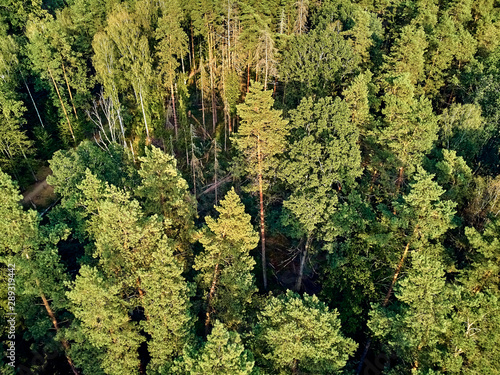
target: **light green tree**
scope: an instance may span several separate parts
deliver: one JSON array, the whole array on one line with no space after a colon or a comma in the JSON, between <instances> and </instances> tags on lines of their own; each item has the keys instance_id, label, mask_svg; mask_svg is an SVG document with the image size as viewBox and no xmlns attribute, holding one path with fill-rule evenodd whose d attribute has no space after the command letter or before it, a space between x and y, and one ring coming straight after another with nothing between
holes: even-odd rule
<instances>
[{"instance_id":1,"label":"light green tree","mask_svg":"<svg viewBox=\"0 0 500 375\"><path fill-rule=\"evenodd\" d=\"M376 337L385 343L389 351L395 351L399 358L404 358L401 364L394 366L400 373L424 369L443 368L445 353L443 346L444 341L451 322L449 317L453 309L445 283L443 266L431 248L422 248L411 254L412 262L406 277L400 283L396 290L397 302L386 308L376 307L370 314L370 319L368 325Z\"/></svg>"},{"instance_id":2,"label":"light green tree","mask_svg":"<svg viewBox=\"0 0 500 375\"><path fill-rule=\"evenodd\" d=\"M27 326L25 338L52 350L60 350L60 344L66 356L68 363L74 374L79 375L70 356L70 344L61 334L61 315L67 306L64 283L68 278L56 247L59 241L66 239L69 233L68 228L63 225L52 226L40 226L40 218L37 212L32 210L24 211L19 203L21 198L18 188L8 175L0 171L0 212L2 219L0 223L0 263L4 269L9 265L14 265L15 283L15 291L14 310ZM9 309L9 313L14 312Z\"/></svg>"},{"instance_id":3,"label":"light green tree","mask_svg":"<svg viewBox=\"0 0 500 375\"><path fill-rule=\"evenodd\" d=\"M255 339L255 346L254 351L259 362L272 373L283 374L291 373L296 374L304 372L311 373L334 373L339 371L345 366L348 359L356 350L357 344L351 339L343 337L340 331L340 322L337 311L329 311L328 307L315 296L310 296L306 294L302 297L289 291L287 293L278 297L271 297L265 307L260 314L259 320L254 329Z\"/></svg>"},{"instance_id":4,"label":"light green tree","mask_svg":"<svg viewBox=\"0 0 500 375\"><path fill-rule=\"evenodd\" d=\"M438 129L436 116L434 115L431 102L423 96L417 99L414 94L414 87L411 83L410 73L406 73L395 78L387 89L383 99L385 106L382 112L384 116L383 125L376 134L379 138L379 142L385 145L395 156L399 171L397 182L398 189L403 181L404 171L411 175L420 164L423 156L430 151L437 138Z\"/></svg>"},{"instance_id":5,"label":"light green tree","mask_svg":"<svg viewBox=\"0 0 500 375\"><path fill-rule=\"evenodd\" d=\"M222 323L216 321L210 334L208 335L207 340L198 351L190 350L186 350L182 359L177 361L174 372L189 375L223 375L227 374L242 375L248 375L253 373L254 363L252 354L242 344L240 336L236 332L227 330Z\"/></svg>"},{"instance_id":6,"label":"light green tree","mask_svg":"<svg viewBox=\"0 0 500 375\"><path fill-rule=\"evenodd\" d=\"M288 133L288 121L283 119L280 111L272 108L274 102L271 91L264 91L261 85L254 83L245 99L245 102L236 107L241 120L239 129L234 138L237 149L246 157L245 169L248 175L252 177L251 191L257 191L259 195L260 223L262 258L263 278L264 288L267 289L267 270L265 240L265 220L264 193L268 188L277 166L278 156L284 151L286 144L285 138Z\"/></svg>"},{"instance_id":7,"label":"light green tree","mask_svg":"<svg viewBox=\"0 0 500 375\"><path fill-rule=\"evenodd\" d=\"M207 331L214 317L220 320L227 328L234 329L241 327L250 311L249 310L253 294L257 291L252 273L255 263L249 252L257 247L258 241L258 235L252 227L250 215L246 214L240 199L232 188L215 208L219 214L217 219L207 216L205 220L207 224L202 233L200 240L205 250L196 257L193 268L200 272L197 277L200 285L206 296L206 315L205 326Z\"/></svg>"},{"instance_id":8,"label":"light green tree","mask_svg":"<svg viewBox=\"0 0 500 375\"><path fill-rule=\"evenodd\" d=\"M302 250L299 274L296 285L298 291L301 286L304 267L312 241L317 237L327 241L333 241L331 224L331 215L335 212L338 199L338 194L341 190L348 191L354 184L356 178L362 174L360 149L358 144L359 136L359 131L355 124L351 122L351 115L346 102L337 98L325 97L315 101L311 98L303 100L296 110L291 111L291 129L290 142L282 173L283 178L291 189L291 195L284 203L284 207L290 212L292 217L285 217L285 222L291 224L294 220L298 222L295 236L304 240L305 244Z\"/></svg>"},{"instance_id":9,"label":"light green tree","mask_svg":"<svg viewBox=\"0 0 500 375\"><path fill-rule=\"evenodd\" d=\"M177 160L172 156L167 154L152 145L151 148L146 148L144 157L139 158L141 166L138 172L141 179L139 186L135 189L137 197L144 203L144 209L146 214L155 214L162 215L167 222L167 234L169 238L176 241L175 250L180 253L185 257L190 253L189 246L193 242L194 230L194 220L196 216L196 202L193 196L189 192L189 186L177 168Z\"/></svg>"}]
</instances>

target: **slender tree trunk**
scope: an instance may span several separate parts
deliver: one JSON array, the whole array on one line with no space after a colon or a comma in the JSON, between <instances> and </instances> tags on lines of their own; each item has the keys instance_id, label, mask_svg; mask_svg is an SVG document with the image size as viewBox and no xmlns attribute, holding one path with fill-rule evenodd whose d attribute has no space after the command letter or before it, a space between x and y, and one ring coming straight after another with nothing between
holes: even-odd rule
<instances>
[{"instance_id":1,"label":"slender tree trunk","mask_svg":"<svg viewBox=\"0 0 500 375\"><path fill-rule=\"evenodd\" d=\"M190 20L190 32L191 40L192 58L192 69L195 69L195 56L194 41L194 37L192 20ZM201 49L200 50L201 52Z\"/></svg>"},{"instance_id":2,"label":"slender tree trunk","mask_svg":"<svg viewBox=\"0 0 500 375\"><path fill-rule=\"evenodd\" d=\"M31 93L31 91L28 86L26 81L23 75L23 82L28 92L28 93L36 112L42 127L43 129L44 127L44 125L39 112L36 104Z\"/></svg>"},{"instance_id":3,"label":"slender tree trunk","mask_svg":"<svg viewBox=\"0 0 500 375\"><path fill-rule=\"evenodd\" d=\"M76 143L76 141L71 124L66 110L64 105L58 88L51 71L49 67L48 69L49 73L53 82L55 88L58 95L59 100L67 121L71 135L75 143Z\"/></svg>"},{"instance_id":4,"label":"slender tree trunk","mask_svg":"<svg viewBox=\"0 0 500 375\"><path fill-rule=\"evenodd\" d=\"M408 242L406 246L395 273L389 289L383 302L382 307L386 307L388 303L393 290L393 288L396 282L400 272L403 266L409 250L410 243Z\"/></svg>"},{"instance_id":5,"label":"slender tree trunk","mask_svg":"<svg viewBox=\"0 0 500 375\"><path fill-rule=\"evenodd\" d=\"M142 93L142 89L139 89L139 94L142 111L143 113L143 117L145 125L146 132L147 138L146 136L147 142L148 144L150 140L149 133L145 111L143 103Z\"/></svg>"},{"instance_id":6,"label":"slender tree trunk","mask_svg":"<svg viewBox=\"0 0 500 375\"><path fill-rule=\"evenodd\" d=\"M231 66L230 47L231 47L230 36L230 0L228 0L228 9L227 28L227 33L228 49L227 47L228 53L228 67Z\"/></svg>"},{"instance_id":7,"label":"slender tree trunk","mask_svg":"<svg viewBox=\"0 0 500 375\"><path fill-rule=\"evenodd\" d=\"M263 285L265 290L267 290L267 265L266 258L265 235L265 218L264 213L263 192L262 169L261 150L260 141L260 137L258 137L257 144L258 171L259 196L260 210L260 219L261 241L262 267L263 271Z\"/></svg>"},{"instance_id":8,"label":"slender tree trunk","mask_svg":"<svg viewBox=\"0 0 500 375\"><path fill-rule=\"evenodd\" d=\"M136 162L135 160L135 156L132 143L133 142L129 141L131 152L132 152L133 160L134 164Z\"/></svg>"},{"instance_id":9,"label":"slender tree trunk","mask_svg":"<svg viewBox=\"0 0 500 375\"><path fill-rule=\"evenodd\" d=\"M201 90L201 96L202 116L202 121L205 132L206 132L205 112L204 99L204 90L203 71L203 66L201 50L201 45L200 47L200 65L201 83L201 87L200 92Z\"/></svg>"},{"instance_id":10,"label":"slender tree trunk","mask_svg":"<svg viewBox=\"0 0 500 375\"><path fill-rule=\"evenodd\" d=\"M141 288L141 281L139 277L138 277L136 281L138 293L139 293L139 298L140 300L142 305L144 306L143 300L144 296L144 293L142 289ZM146 320L149 321L150 319L150 318L149 314L145 313Z\"/></svg>"},{"instance_id":11,"label":"slender tree trunk","mask_svg":"<svg viewBox=\"0 0 500 375\"><path fill-rule=\"evenodd\" d=\"M247 88L246 92L248 93L249 92L250 84L250 65L248 62L247 67Z\"/></svg>"},{"instance_id":12,"label":"slender tree trunk","mask_svg":"<svg viewBox=\"0 0 500 375\"><path fill-rule=\"evenodd\" d=\"M78 121L78 117L76 109L74 103L70 87L66 74L65 69L64 63L62 63L63 74L64 76L67 87L71 102L74 112L76 118Z\"/></svg>"},{"instance_id":13,"label":"slender tree trunk","mask_svg":"<svg viewBox=\"0 0 500 375\"><path fill-rule=\"evenodd\" d=\"M266 36L266 43L265 60L265 76L264 87L264 91L267 91L268 72L268 40Z\"/></svg>"},{"instance_id":14,"label":"slender tree trunk","mask_svg":"<svg viewBox=\"0 0 500 375\"><path fill-rule=\"evenodd\" d=\"M193 125L190 125L191 146L191 163L193 178L194 195L196 198L196 180L195 161L194 163L195 157L194 151L193 132Z\"/></svg>"},{"instance_id":15,"label":"slender tree trunk","mask_svg":"<svg viewBox=\"0 0 500 375\"><path fill-rule=\"evenodd\" d=\"M216 129L217 117L216 103L215 96L214 78L213 65L212 40L211 40L213 36L212 35L211 31L209 31L209 61L210 79L211 93L212 111L213 133L215 134Z\"/></svg>"},{"instance_id":16,"label":"slender tree trunk","mask_svg":"<svg viewBox=\"0 0 500 375\"><path fill-rule=\"evenodd\" d=\"M298 292L300 292L302 285L303 275L306 261L311 240L312 239L310 234L309 234L306 241L303 252L301 253L301 257L299 271L298 277L296 282L295 289Z\"/></svg>"},{"instance_id":17,"label":"slender tree trunk","mask_svg":"<svg viewBox=\"0 0 500 375\"><path fill-rule=\"evenodd\" d=\"M214 149L214 176L215 196L215 205L219 204L218 203L218 192L217 173L218 166L217 153L217 141L215 137L214 139L215 144Z\"/></svg>"},{"instance_id":18,"label":"slender tree trunk","mask_svg":"<svg viewBox=\"0 0 500 375\"><path fill-rule=\"evenodd\" d=\"M176 111L175 100L175 96L173 84L171 81L171 92L172 104L174 123L174 129L175 133L176 141L178 140L178 127Z\"/></svg>"},{"instance_id":19,"label":"slender tree trunk","mask_svg":"<svg viewBox=\"0 0 500 375\"><path fill-rule=\"evenodd\" d=\"M400 167L398 172L398 176L396 185L397 189L397 192L399 192L401 186L403 181L404 175L404 168L402 167Z\"/></svg>"},{"instance_id":20,"label":"slender tree trunk","mask_svg":"<svg viewBox=\"0 0 500 375\"><path fill-rule=\"evenodd\" d=\"M59 328L57 320L53 311L51 308L49 303L44 294L40 288L40 283L38 279L36 279L36 283L39 289L40 296L43 302L43 304L48 314L57 333L59 332ZM71 369L75 375L79 375L79 372L77 370L68 354L70 347L69 343L64 338L60 340L65 351L65 355L67 359L69 365Z\"/></svg>"},{"instance_id":21,"label":"slender tree trunk","mask_svg":"<svg viewBox=\"0 0 500 375\"><path fill-rule=\"evenodd\" d=\"M210 314L211 310L211 302L214 295L217 282L219 264L217 263L215 267L214 274L214 275L209 293L207 300L207 307L205 325L205 335L208 336L208 332L210 324L211 316Z\"/></svg>"}]
</instances>

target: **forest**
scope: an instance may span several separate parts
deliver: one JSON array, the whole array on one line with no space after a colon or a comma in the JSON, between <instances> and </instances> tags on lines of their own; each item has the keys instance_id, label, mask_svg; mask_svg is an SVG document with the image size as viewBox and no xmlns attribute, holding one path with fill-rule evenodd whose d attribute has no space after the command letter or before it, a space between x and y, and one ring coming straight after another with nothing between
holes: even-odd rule
<instances>
[{"instance_id":1,"label":"forest","mask_svg":"<svg viewBox=\"0 0 500 375\"><path fill-rule=\"evenodd\" d=\"M500 374L500 1L488 0L0 0L0 304L2 312L0 374L97 375L180 375L319 374L377 375Z\"/></svg>"}]
</instances>

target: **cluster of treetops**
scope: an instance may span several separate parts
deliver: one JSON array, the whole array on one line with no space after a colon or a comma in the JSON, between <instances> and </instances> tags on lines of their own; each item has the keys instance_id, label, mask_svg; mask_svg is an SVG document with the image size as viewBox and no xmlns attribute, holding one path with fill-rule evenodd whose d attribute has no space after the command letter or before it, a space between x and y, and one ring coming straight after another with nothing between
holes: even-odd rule
<instances>
[{"instance_id":1,"label":"cluster of treetops","mask_svg":"<svg viewBox=\"0 0 500 375\"><path fill-rule=\"evenodd\" d=\"M16 264L17 364L45 374L361 374L500 374L500 178L499 174L500 111L500 4L493 0L126 0L4 0L0 5L0 201L1 307L7 312L7 264ZM53 171L47 179L58 197L50 211L22 208L20 192L35 182L38 169L45 165ZM14 373L2 355L1 374ZM2 351L8 324L2 324Z\"/></svg>"}]
</instances>

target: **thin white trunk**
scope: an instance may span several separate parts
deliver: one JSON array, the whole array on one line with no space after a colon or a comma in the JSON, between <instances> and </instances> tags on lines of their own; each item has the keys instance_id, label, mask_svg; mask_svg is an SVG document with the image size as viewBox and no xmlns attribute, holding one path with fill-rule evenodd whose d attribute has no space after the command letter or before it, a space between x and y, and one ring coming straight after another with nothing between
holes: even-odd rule
<instances>
[{"instance_id":1,"label":"thin white trunk","mask_svg":"<svg viewBox=\"0 0 500 375\"><path fill-rule=\"evenodd\" d=\"M147 138L148 143L149 141L149 132L146 117L145 111L143 103L142 92L142 90L139 90L139 94L140 98L141 106L143 114L145 126Z\"/></svg>"},{"instance_id":2,"label":"thin white trunk","mask_svg":"<svg viewBox=\"0 0 500 375\"><path fill-rule=\"evenodd\" d=\"M30 90L23 76L23 82L28 92L28 93L36 112L42 127L44 128L44 125L39 112L36 104L33 98Z\"/></svg>"}]
</instances>

